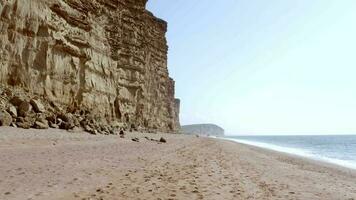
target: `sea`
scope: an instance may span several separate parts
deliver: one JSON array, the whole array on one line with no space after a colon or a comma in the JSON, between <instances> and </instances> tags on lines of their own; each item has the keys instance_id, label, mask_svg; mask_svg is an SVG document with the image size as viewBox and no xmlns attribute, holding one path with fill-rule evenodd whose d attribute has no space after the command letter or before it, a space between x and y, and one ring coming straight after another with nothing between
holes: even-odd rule
<instances>
[{"instance_id":1,"label":"sea","mask_svg":"<svg viewBox=\"0 0 356 200\"><path fill-rule=\"evenodd\" d=\"M356 169L356 135L333 135L323 136L317 135L319 136L228 136L223 138L225 139L245 144L259 147L264 148L295 155L312 159L342 166L347 168Z\"/></svg>"}]
</instances>

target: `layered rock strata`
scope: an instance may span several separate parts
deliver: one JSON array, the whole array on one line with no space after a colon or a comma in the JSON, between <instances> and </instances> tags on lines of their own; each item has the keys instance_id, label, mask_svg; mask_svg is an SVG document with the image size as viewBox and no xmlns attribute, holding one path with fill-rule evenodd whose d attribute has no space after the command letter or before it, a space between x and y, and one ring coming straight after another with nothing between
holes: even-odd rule
<instances>
[{"instance_id":1,"label":"layered rock strata","mask_svg":"<svg viewBox=\"0 0 356 200\"><path fill-rule=\"evenodd\" d=\"M8 115L12 116L11 124L15 126L46 128L47 122L54 127L72 128L78 126L93 130L92 124L101 124L111 127L120 127L124 129L155 130L172 132L179 129L179 100L174 99L174 82L169 76L167 66L167 53L168 49L165 34L167 30L167 23L155 17L145 9L147 0L0 0L0 82L1 86L0 113L0 123L5 120L8 126Z\"/></svg>"}]
</instances>

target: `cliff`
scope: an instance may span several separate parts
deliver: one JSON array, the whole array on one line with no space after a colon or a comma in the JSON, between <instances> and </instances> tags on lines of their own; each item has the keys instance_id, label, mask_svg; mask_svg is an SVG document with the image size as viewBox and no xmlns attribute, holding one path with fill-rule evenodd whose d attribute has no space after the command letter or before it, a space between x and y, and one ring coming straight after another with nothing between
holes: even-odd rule
<instances>
[{"instance_id":1,"label":"cliff","mask_svg":"<svg viewBox=\"0 0 356 200\"><path fill-rule=\"evenodd\" d=\"M197 124L193 125L190 125L182 126L180 131L186 134L193 134L202 135L219 136L223 136L225 131L224 130L224 129L214 124Z\"/></svg>"},{"instance_id":2,"label":"cliff","mask_svg":"<svg viewBox=\"0 0 356 200\"><path fill-rule=\"evenodd\" d=\"M144 8L148 0L7 0L0 0L0 92L1 96L0 103L1 116L13 115L11 125L23 127L36 127L36 122L67 128L77 126L81 126L91 131L116 127L127 129L171 131L179 130L179 100L174 99L174 82L169 76L167 66L167 42L165 36L167 29L167 23L155 17ZM0 124L6 124L3 116ZM38 110L37 105L44 108Z\"/></svg>"}]
</instances>

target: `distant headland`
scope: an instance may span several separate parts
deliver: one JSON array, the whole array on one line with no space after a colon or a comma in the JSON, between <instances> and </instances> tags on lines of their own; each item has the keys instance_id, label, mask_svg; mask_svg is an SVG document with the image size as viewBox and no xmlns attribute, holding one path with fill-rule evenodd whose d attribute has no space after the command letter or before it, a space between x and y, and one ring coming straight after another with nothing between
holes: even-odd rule
<instances>
[{"instance_id":1,"label":"distant headland","mask_svg":"<svg viewBox=\"0 0 356 200\"><path fill-rule=\"evenodd\" d=\"M181 127L181 132L185 134L191 134L204 135L219 136L223 136L225 132L224 129L217 125L213 124L193 124L191 125L186 125Z\"/></svg>"}]
</instances>

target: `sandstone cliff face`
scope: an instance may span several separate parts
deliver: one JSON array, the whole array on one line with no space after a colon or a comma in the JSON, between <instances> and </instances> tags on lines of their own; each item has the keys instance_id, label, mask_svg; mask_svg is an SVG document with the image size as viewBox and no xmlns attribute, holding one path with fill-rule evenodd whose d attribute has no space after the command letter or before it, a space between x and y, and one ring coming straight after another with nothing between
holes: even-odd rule
<instances>
[{"instance_id":1,"label":"sandstone cliff face","mask_svg":"<svg viewBox=\"0 0 356 200\"><path fill-rule=\"evenodd\" d=\"M153 129L163 131L175 131L179 129L179 101L174 99L174 82L169 76L167 66L167 44L165 36L167 28L166 22L158 19L145 9L146 0L0 0L0 82L2 87L8 89L1 94L3 102L21 94L26 102L34 97L40 99L47 108L46 117L56 115L58 110L62 112L74 114L81 120L87 115L105 124L115 124L124 128L145 129ZM7 104L1 109L8 109L13 105ZM20 105L15 105L18 110Z\"/></svg>"}]
</instances>

